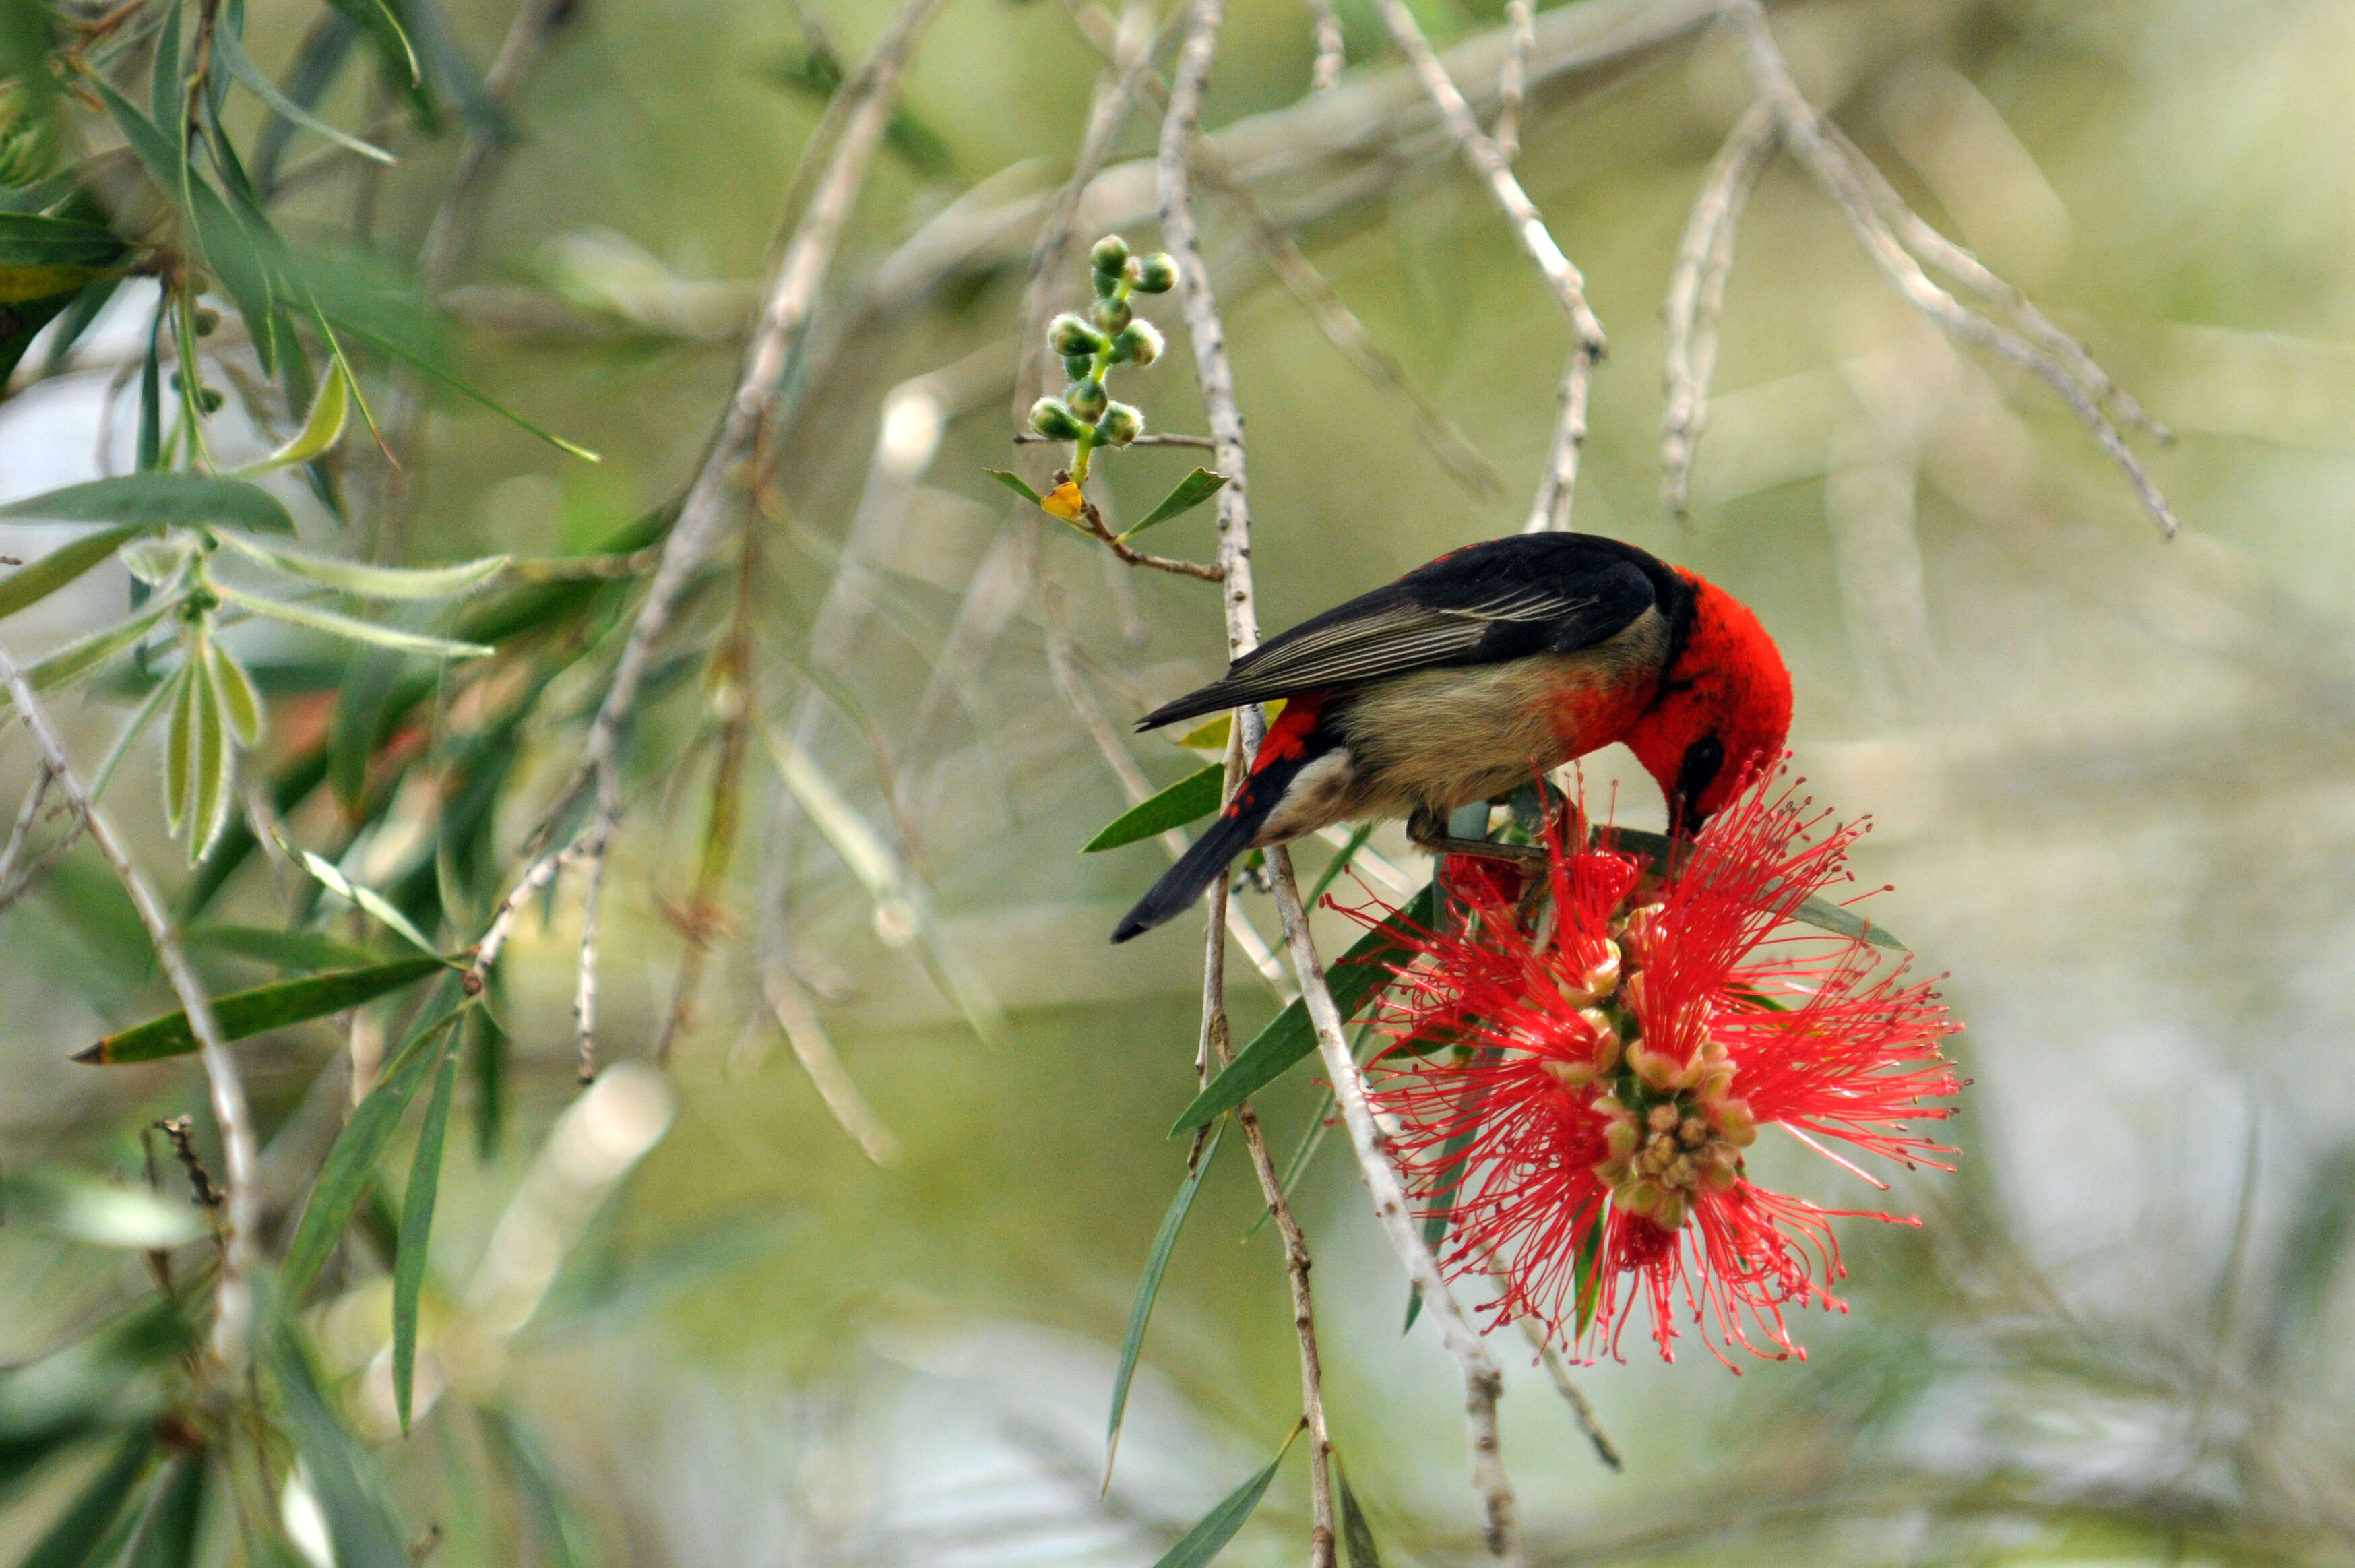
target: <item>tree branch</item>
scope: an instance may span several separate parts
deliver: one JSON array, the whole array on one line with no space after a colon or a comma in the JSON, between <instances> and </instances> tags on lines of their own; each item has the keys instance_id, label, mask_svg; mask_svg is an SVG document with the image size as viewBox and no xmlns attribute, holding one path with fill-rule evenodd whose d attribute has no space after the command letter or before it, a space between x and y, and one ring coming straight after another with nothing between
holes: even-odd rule
<instances>
[{"instance_id":1,"label":"tree branch","mask_svg":"<svg viewBox=\"0 0 2355 1568\"><path fill-rule=\"evenodd\" d=\"M1688 515L1691 473L1698 443L1706 423L1708 397L1713 372L1719 319L1741 216L1775 146L1774 116L1764 103L1752 106L1731 130L1706 173L1688 219L1664 304L1663 370L1665 397L1661 453L1663 507L1679 519Z\"/></svg>"},{"instance_id":2,"label":"tree branch","mask_svg":"<svg viewBox=\"0 0 2355 1568\"><path fill-rule=\"evenodd\" d=\"M233 1371L242 1366L250 1343L252 1304L247 1282L258 1225L257 1147L241 1080L204 988L191 967L169 918L107 820L100 814L73 771L69 757L24 674L5 650L0 650L0 679L38 748L49 776L126 891L196 1039L224 1153L223 1199L228 1229L214 1299L212 1351L222 1366Z\"/></svg>"},{"instance_id":3,"label":"tree branch","mask_svg":"<svg viewBox=\"0 0 2355 1568\"><path fill-rule=\"evenodd\" d=\"M2097 368L2090 384L2080 375L2080 363L2092 364L2080 348L2060 355L1966 307L1926 275L1920 262L1883 216L1874 180L1801 94L1772 35L1759 0L1728 0L1725 14L1737 28L1743 65L1753 89L1772 110L1781 141L1844 214L1870 259L1888 275L1902 296L1945 329L2039 375L2062 397L2127 479L2166 537L2172 539L2179 527L2170 507L2100 403L2105 390L2115 390ZM1921 225L1916 233L1930 232L1944 261L2009 298L2019 297L1966 251ZM2031 333L2057 335L2058 330L2039 315Z\"/></svg>"},{"instance_id":4,"label":"tree branch","mask_svg":"<svg viewBox=\"0 0 2355 1568\"><path fill-rule=\"evenodd\" d=\"M1593 367L1608 347L1603 330L1585 300L1583 277L1555 241L1538 209L1511 171L1508 157L1482 130L1468 102L1402 0L1372 0L1375 6L1465 158L1484 179L1525 250L1538 266L1569 321L1574 340L1559 395L1561 411L1525 532L1568 528L1580 455L1586 434L1587 404ZM1515 48L1508 38L1506 71L1512 71ZM1527 49L1522 48L1520 70L1525 80Z\"/></svg>"}]
</instances>

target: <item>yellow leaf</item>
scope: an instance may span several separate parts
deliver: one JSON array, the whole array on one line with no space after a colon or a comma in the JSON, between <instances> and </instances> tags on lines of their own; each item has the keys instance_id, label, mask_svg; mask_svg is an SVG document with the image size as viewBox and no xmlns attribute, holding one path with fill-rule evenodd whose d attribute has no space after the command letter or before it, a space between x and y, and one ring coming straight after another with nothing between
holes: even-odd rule
<instances>
[{"instance_id":1,"label":"yellow leaf","mask_svg":"<svg viewBox=\"0 0 2355 1568\"><path fill-rule=\"evenodd\" d=\"M1208 720L1178 738L1177 743L1186 749L1222 753L1228 744L1231 723L1231 712L1223 712ZM1286 699L1273 699L1265 705L1267 720L1272 724L1284 709Z\"/></svg>"},{"instance_id":2,"label":"yellow leaf","mask_svg":"<svg viewBox=\"0 0 2355 1568\"><path fill-rule=\"evenodd\" d=\"M1076 483L1067 481L1051 490L1040 503L1042 509L1050 514L1068 522L1077 522L1082 515L1085 503L1080 487Z\"/></svg>"}]
</instances>

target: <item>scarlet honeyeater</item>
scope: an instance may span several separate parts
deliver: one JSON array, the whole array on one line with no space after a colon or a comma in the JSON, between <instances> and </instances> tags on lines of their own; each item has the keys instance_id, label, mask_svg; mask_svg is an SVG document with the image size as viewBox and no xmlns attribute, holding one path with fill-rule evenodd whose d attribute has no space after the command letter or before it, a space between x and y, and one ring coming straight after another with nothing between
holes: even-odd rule
<instances>
[{"instance_id":1,"label":"scarlet honeyeater","mask_svg":"<svg viewBox=\"0 0 2355 1568\"><path fill-rule=\"evenodd\" d=\"M1246 847L1277 845L1342 820L1402 816L1418 845L1444 850L1447 815L1457 807L1508 793L1532 775L1615 742L1625 742L1658 784L1678 832L1693 833L1783 747L1792 711L1791 682L1774 645L1749 608L1713 584L1616 539L1581 534L1535 534L1469 545L1297 625L1236 659L1223 678L1146 715L1139 730L1282 697L1287 704L1258 751L1247 778L1213 824L1119 923L1112 940L1121 943L1182 912Z\"/></svg>"},{"instance_id":2,"label":"scarlet honeyeater","mask_svg":"<svg viewBox=\"0 0 2355 1568\"><path fill-rule=\"evenodd\" d=\"M1462 916L1436 931L1411 931L1383 1022L1395 1038L1376 1102L1397 1125L1396 1147L1418 1203L1450 1221L1449 1271L1501 1275L1503 1317L1533 1317L1575 1349L1615 1355L1636 1302L1646 1301L1660 1353L1669 1360L1679 1317L1689 1317L1719 1360L1734 1345L1762 1355L1799 1355L1784 1319L1785 1307L1844 1307L1827 1287L1843 1273L1831 1220L1864 1216L1767 1190L1753 1180L1745 1155L1764 1128L1779 1127L1859 1175L1833 1144L1913 1166L1949 1154L1910 1125L1951 1115L1938 1101L1960 1086L1937 1045L1955 1028L1932 990L1868 943L1786 923L1807 899L1848 879L1843 859L1860 826L1833 827L1765 772L1690 842L1674 842L1665 877L1569 810L1546 864L1551 903L1520 898L1518 874L1489 862L1448 878Z\"/></svg>"}]
</instances>

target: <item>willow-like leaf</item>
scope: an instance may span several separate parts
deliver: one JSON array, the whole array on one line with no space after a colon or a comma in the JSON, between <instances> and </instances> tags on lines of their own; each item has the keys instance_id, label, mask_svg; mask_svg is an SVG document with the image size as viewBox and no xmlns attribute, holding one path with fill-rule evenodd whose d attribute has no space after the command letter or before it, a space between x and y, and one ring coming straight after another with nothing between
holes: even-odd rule
<instances>
[{"instance_id":1,"label":"willow-like leaf","mask_svg":"<svg viewBox=\"0 0 2355 1568\"><path fill-rule=\"evenodd\" d=\"M405 1193L396 1253L392 1306L392 1375L397 1415L404 1435L410 1427L418 1318L461 1045L465 1038L462 1030L453 1029L447 1045L441 1049L432 1093L421 1129Z\"/></svg>"},{"instance_id":2,"label":"willow-like leaf","mask_svg":"<svg viewBox=\"0 0 2355 1568\"><path fill-rule=\"evenodd\" d=\"M237 477L251 478L315 460L333 448L344 431L350 405L348 377L339 364L331 363L302 426L284 444L264 458L232 471Z\"/></svg>"},{"instance_id":3,"label":"willow-like leaf","mask_svg":"<svg viewBox=\"0 0 2355 1568\"><path fill-rule=\"evenodd\" d=\"M110 1535L114 1535L139 1479L152 1459L157 1439L144 1427L134 1430L48 1532L22 1560L21 1568L88 1568L94 1563L112 1563L113 1554L101 1554L101 1548Z\"/></svg>"},{"instance_id":4,"label":"willow-like leaf","mask_svg":"<svg viewBox=\"0 0 2355 1568\"><path fill-rule=\"evenodd\" d=\"M1108 825L1083 847L1081 853L1094 853L1128 845L1190 823L1219 809L1223 787L1223 766L1214 764L1191 774L1138 804Z\"/></svg>"},{"instance_id":5,"label":"willow-like leaf","mask_svg":"<svg viewBox=\"0 0 2355 1568\"><path fill-rule=\"evenodd\" d=\"M465 658L489 656L496 650L490 645L440 638L321 610L310 605L272 599L216 582L211 589L221 600L258 615L356 642L441 658Z\"/></svg>"},{"instance_id":6,"label":"willow-like leaf","mask_svg":"<svg viewBox=\"0 0 2355 1568\"><path fill-rule=\"evenodd\" d=\"M1229 476L1198 467L1185 476L1144 518L1123 532L1120 537L1124 541L1194 509L1209 499L1229 482Z\"/></svg>"},{"instance_id":7,"label":"willow-like leaf","mask_svg":"<svg viewBox=\"0 0 2355 1568\"><path fill-rule=\"evenodd\" d=\"M323 557L263 545L227 532L218 537L242 553L282 572L316 581L354 596L379 600L421 600L453 597L477 589L505 570L511 560L507 555L496 555L440 568L397 568ZM339 372L333 379L340 385Z\"/></svg>"},{"instance_id":8,"label":"willow-like leaf","mask_svg":"<svg viewBox=\"0 0 2355 1568\"><path fill-rule=\"evenodd\" d=\"M233 28L219 27L213 30L214 47L236 80L249 89L274 112L287 121L310 130L349 151L389 166L398 161L391 153L325 122L288 97L247 56Z\"/></svg>"},{"instance_id":9,"label":"willow-like leaf","mask_svg":"<svg viewBox=\"0 0 2355 1568\"><path fill-rule=\"evenodd\" d=\"M117 549L146 530L146 525L127 523L86 535L14 571L0 585L0 618L13 614L48 597L112 557Z\"/></svg>"},{"instance_id":10,"label":"willow-like leaf","mask_svg":"<svg viewBox=\"0 0 2355 1568\"><path fill-rule=\"evenodd\" d=\"M267 491L240 479L183 472L159 472L131 475L78 484L0 506L0 516L53 522L128 524L143 528L217 524L264 532L293 533L293 519L282 504Z\"/></svg>"},{"instance_id":11,"label":"willow-like leaf","mask_svg":"<svg viewBox=\"0 0 2355 1568\"><path fill-rule=\"evenodd\" d=\"M322 1389L290 1314L297 1293L283 1286L284 1311L273 1314L262 1343L263 1360L277 1388L285 1420L327 1524L336 1568L414 1568L403 1532L369 1478L367 1461L357 1440L346 1431Z\"/></svg>"},{"instance_id":12,"label":"willow-like leaf","mask_svg":"<svg viewBox=\"0 0 2355 1568\"><path fill-rule=\"evenodd\" d=\"M311 851L296 849L295 853L310 874L326 888L366 912L421 951L429 954L435 951L432 943L397 907L378 892L348 878L337 866Z\"/></svg>"},{"instance_id":13,"label":"willow-like leaf","mask_svg":"<svg viewBox=\"0 0 2355 1568\"><path fill-rule=\"evenodd\" d=\"M380 1080L355 1109L326 1157L288 1245L281 1279L290 1305L299 1303L324 1266L375 1177L376 1168L427 1070L442 1059L441 1040L460 1022L472 1003L430 1012L388 1064Z\"/></svg>"},{"instance_id":14,"label":"willow-like leaf","mask_svg":"<svg viewBox=\"0 0 2355 1568\"><path fill-rule=\"evenodd\" d=\"M1170 1136L1184 1135L1238 1104L1316 1051L1317 1040L1303 1002L1295 1000L1273 1019L1221 1072L1201 1090L1171 1127ZM1411 952L1402 940L1407 927L1429 928L1434 919L1436 885L1427 887L1401 911L1362 937L1326 971L1327 984L1341 1017L1348 1019L1391 981L1391 965L1407 957Z\"/></svg>"},{"instance_id":15,"label":"willow-like leaf","mask_svg":"<svg viewBox=\"0 0 2355 1568\"><path fill-rule=\"evenodd\" d=\"M253 746L260 738L262 717L261 699L248 671L217 638L206 638L208 677L231 735L241 748Z\"/></svg>"},{"instance_id":16,"label":"willow-like leaf","mask_svg":"<svg viewBox=\"0 0 2355 1568\"><path fill-rule=\"evenodd\" d=\"M1211 1164L1224 1127L1222 1123L1210 1136L1172 1200L1155 1235L1133 1302L1119 1357L1108 1422L1105 1479L1107 1489L1116 1455L1127 1402L1143 1340L1167 1264L1191 1205Z\"/></svg>"},{"instance_id":17,"label":"willow-like leaf","mask_svg":"<svg viewBox=\"0 0 2355 1568\"><path fill-rule=\"evenodd\" d=\"M1256 1509L1299 1432L1296 1426L1292 1437L1264 1467L1240 1486L1210 1511L1190 1531L1156 1562L1156 1568L1199 1568L1214 1560Z\"/></svg>"},{"instance_id":18,"label":"willow-like leaf","mask_svg":"<svg viewBox=\"0 0 2355 1568\"><path fill-rule=\"evenodd\" d=\"M427 976L464 961L462 954L445 957L421 955L285 980L212 998L213 1010L225 1039L233 1041L345 1010L411 984ZM144 1061L195 1052L197 1045L184 1011L177 1010L108 1036L73 1057L76 1061L97 1066Z\"/></svg>"},{"instance_id":19,"label":"willow-like leaf","mask_svg":"<svg viewBox=\"0 0 2355 1568\"><path fill-rule=\"evenodd\" d=\"M1023 479L1009 471L988 469L984 472L1002 485L1035 506L1044 507L1045 498Z\"/></svg>"},{"instance_id":20,"label":"willow-like leaf","mask_svg":"<svg viewBox=\"0 0 2355 1568\"><path fill-rule=\"evenodd\" d=\"M186 662L175 677L171 716L166 728L163 784L167 831L177 837L186 823L193 780L195 713L199 678L194 661Z\"/></svg>"},{"instance_id":21,"label":"willow-like leaf","mask_svg":"<svg viewBox=\"0 0 2355 1568\"><path fill-rule=\"evenodd\" d=\"M1369 1523L1344 1472L1337 1462L1334 1467L1339 1497L1341 1535L1349 1568L1382 1568L1380 1552Z\"/></svg>"}]
</instances>

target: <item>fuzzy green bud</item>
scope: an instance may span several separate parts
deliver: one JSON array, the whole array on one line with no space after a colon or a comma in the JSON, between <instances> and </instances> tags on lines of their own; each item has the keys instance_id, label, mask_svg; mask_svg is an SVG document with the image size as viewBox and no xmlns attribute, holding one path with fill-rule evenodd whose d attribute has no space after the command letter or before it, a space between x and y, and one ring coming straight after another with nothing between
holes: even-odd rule
<instances>
[{"instance_id":1,"label":"fuzzy green bud","mask_svg":"<svg viewBox=\"0 0 2355 1568\"><path fill-rule=\"evenodd\" d=\"M1095 242L1091 251L1091 262L1096 273L1118 278L1131 257L1130 248L1123 238L1117 235L1106 235Z\"/></svg>"},{"instance_id":2,"label":"fuzzy green bud","mask_svg":"<svg viewBox=\"0 0 2355 1568\"><path fill-rule=\"evenodd\" d=\"M1033 405L1029 414L1029 425L1039 434L1056 440L1078 440L1085 428L1065 403L1054 398L1041 398Z\"/></svg>"},{"instance_id":3,"label":"fuzzy green bud","mask_svg":"<svg viewBox=\"0 0 2355 1568\"><path fill-rule=\"evenodd\" d=\"M1054 318L1049 328L1049 343L1055 352L1067 357L1095 354L1106 347L1107 338L1075 313L1065 313Z\"/></svg>"},{"instance_id":4,"label":"fuzzy green bud","mask_svg":"<svg viewBox=\"0 0 2355 1568\"><path fill-rule=\"evenodd\" d=\"M1094 294L1100 299L1109 300L1120 293L1124 286L1125 279L1119 273L1106 273L1099 272L1092 274Z\"/></svg>"},{"instance_id":5,"label":"fuzzy green bud","mask_svg":"<svg viewBox=\"0 0 2355 1568\"><path fill-rule=\"evenodd\" d=\"M1061 362L1068 379L1076 380L1087 379L1093 373L1094 361L1092 355L1066 356Z\"/></svg>"},{"instance_id":6,"label":"fuzzy green bud","mask_svg":"<svg viewBox=\"0 0 2355 1568\"><path fill-rule=\"evenodd\" d=\"M1075 382L1065 390L1062 400L1075 417L1083 421L1092 423L1103 416L1108 405L1107 394L1103 383L1084 379Z\"/></svg>"},{"instance_id":7,"label":"fuzzy green bud","mask_svg":"<svg viewBox=\"0 0 2355 1568\"><path fill-rule=\"evenodd\" d=\"M1177 283L1177 269L1173 259L1167 252L1157 252L1145 257L1132 259L1126 263L1125 274L1136 291L1148 293L1167 293Z\"/></svg>"},{"instance_id":8,"label":"fuzzy green bud","mask_svg":"<svg viewBox=\"0 0 2355 1568\"><path fill-rule=\"evenodd\" d=\"M1133 318L1132 307L1124 300L1106 299L1096 304L1092 313L1095 324L1106 332L1117 333L1130 325Z\"/></svg>"},{"instance_id":9,"label":"fuzzy green bud","mask_svg":"<svg viewBox=\"0 0 2355 1568\"><path fill-rule=\"evenodd\" d=\"M1096 424L1098 437L1106 443L1114 446L1127 446L1144 432L1144 420L1141 411L1127 404L1112 401Z\"/></svg>"},{"instance_id":10,"label":"fuzzy green bud","mask_svg":"<svg viewBox=\"0 0 2355 1568\"><path fill-rule=\"evenodd\" d=\"M1148 322L1135 321L1124 327L1111 343L1113 362L1132 362L1141 367L1152 364L1162 353L1166 345L1161 333Z\"/></svg>"}]
</instances>

